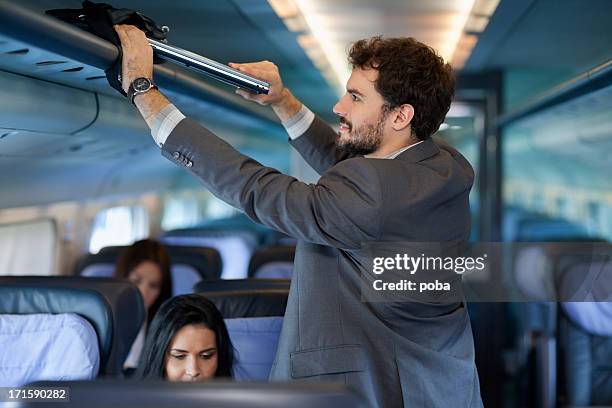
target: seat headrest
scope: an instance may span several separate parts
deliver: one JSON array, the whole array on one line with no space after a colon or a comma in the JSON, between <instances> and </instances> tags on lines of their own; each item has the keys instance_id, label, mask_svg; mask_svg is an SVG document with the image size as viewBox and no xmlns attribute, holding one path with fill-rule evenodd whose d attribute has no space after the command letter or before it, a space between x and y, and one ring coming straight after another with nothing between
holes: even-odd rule
<instances>
[{"instance_id":1,"label":"seat headrest","mask_svg":"<svg viewBox=\"0 0 612 408\"><path fill-rule=\"evenodd\" d=\"M276 289L281 290L289 290L291 284L291 280L285 279L234 279L228 280L220 279L218 280L211 280L199 282L194 288L194 292L228 292L242 291L265 290L272 290Z\"/></svg>"},{"instance_id":2,"label":"seat headrest","mask_svg":"<svg viewBox=\"0 0 612 408\"><path fill-rule=\"evenodd\" d=\"M258 278L271 278L292 279L293 275L294 262L278 261L272 261L274 262L269 262L262 265L256 269L253 277Z\"/></svg>"},{"instance_id":3,"label":"seat headrest","mask_svg":"<svg viewBox=\"0 0 612 408\"><path fill-rule=\"evenodd\" d=\"M518 287L525 296L531 301L549 301L555 299L555 293L553 273L553 262L544 247L534 246L521 247L516 255L514 267L514 274Z\"/></svg>"},{"instance_id":4,"label":"seat headrest","mask_svg":"<svg viewBox=\"0 0 612 408\"><path fill-rule=\"evenodd\" d=\"M233 279L245 277L247 273L248 263L257 241L249 240L250 235L244 235L236 233L215 233L214 235L198 236L173 236L163 237L162 241L166 244L177 246L213 247L220 253L223 265L221 273L221 277L225 279Z\"/></svg>"},{"instance_id":5,"label":"seat headrest","mask_svg":"<svg viewBox=\"0 0 612 408\"><path fill-rule=\"evenodd\" d=\"M269 316L284 316L289 293L290 281L283 279L243 279L241 280L222 280L207 282L200 282L194 289L195 293L203 295L215 304L224 318L264 317Z\"/></svg>"},{"instance_id":6,"label":"seat headrest","mask_svg":"<svg viewBox=\"0 0 612 408\"><path fill-rule=\"evenodd\" d=\"M49 280L44 277L34 277L27 279L29 277L0 277L0 314L22 315L31 314L55 314L74 313L86 319L95 329L98 339L102 365L106 364L110 357L113 334L113 315L109 304L100 293L86 288L66 287L54 287L40 282Z\"/></svg>"},{"instance_id":7,"label":"seat headrest","mask_svg":"<svg viewBox=\"0 0 612 408\"><path fill-rule=\"evenodd\" d=\"M612 337L612 261L608 260L580 262L568 267L561 279L560 288L560 294L561 298L568 301L562 303L562 307L569 319L583 330L591 334L608 337Z\"/></svg>"},{"instance_id":8,"label":"seat headrest","mask_svg":"<svg viewBox=\"0 0 612 408\"><path fill-rule=\"evenodd\" d=\"M109 320L112 327L103 338L105 343L113 341L109 347L100 346L102 357L101 374L117 374L121 372L123 363L129 352L130 348L144 321L146 314L142 297L138 289L132 284L126 281L109 278L75 277L58 276L48 277L26 277L0 277L0 284L2 288L8 288L11 292L13 287L26 287L30 289L40 289L40 291L64 290L68 293L72 290L93 293L101 297L109 309ZM86 309L81 303L81 298L48 295L52 302L58 302L65 298L72 299L72 302ZM72 312L82 314L77 311L69 310L55 313ZM98 331L97 325L92 322L93 327Z\"/></svg>"},{"instance_id":9,"label":"seat headrest","mask_svg":"<svg viewBox=\"0 0 612 408\"><path fill-rule=\"evenodd\" d=\"M248 277L253 277L259 268L268 263L273 262L294 262L295 252L295 246L285 246L279 245L260 249L253 254L249 264L248 273Z\"/></svg>"},{"instance_id":10,"label":"seat headrest","mask_svg":"<svg viewBox=\"0 0 612 408\"><path fill-rule=\"evenodd\" d=\"M172 265L178 264L191 266L201 277L201 279L217 279L221 276L222 264L221 256L218 250L208 247L202 247L171 245L164 245L167 251ZM96 254L87 254L80 259L75 268L74 275L82 275L83 271L89 268L93 265L103 264L108 265L112 265L113 271L118 258L128 246L112 246L103 248ZM88 276L96 276L91 274Z\"/></svg>"},{"instance_id":11,"label":"seat headrest","mask_svg":"<svg viewBox=\"0 0 612 408\"><path fill-rule=\"evenodd\" d=\"M10 315L0 314L0 387L19 387L35 381L50 380L92 380L97 376L100 364L100 353L97 332L85 318L73 313L64 314L44 314Z\"/></svg>"}]
</instances>

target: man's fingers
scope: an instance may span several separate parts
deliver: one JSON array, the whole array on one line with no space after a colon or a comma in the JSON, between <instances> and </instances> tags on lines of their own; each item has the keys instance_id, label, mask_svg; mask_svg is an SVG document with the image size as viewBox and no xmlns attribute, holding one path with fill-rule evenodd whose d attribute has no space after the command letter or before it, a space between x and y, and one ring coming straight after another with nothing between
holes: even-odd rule
<instances>
[{"instance_id":1,"label":"man's fingers","mask_svg":"<svg viewBox=\"0 0 612 408\"><path fill-rule=\"evenodd\" d=\"M245 90L241 89L236 89L235 93L239 95L248 100L252 100L253 94Z\"/></svg>"},{"instance_id":2,"label":"man's fingers","mask_svg":"<svg viewBox=\"0 0 612 408\"><path fill-rule=\"evenodd\" d=\"M124 43L127 39L127 37L124 29L122 25L115 25L114 28L118 35L121 42Z\"/></svg>"}]
</instances>

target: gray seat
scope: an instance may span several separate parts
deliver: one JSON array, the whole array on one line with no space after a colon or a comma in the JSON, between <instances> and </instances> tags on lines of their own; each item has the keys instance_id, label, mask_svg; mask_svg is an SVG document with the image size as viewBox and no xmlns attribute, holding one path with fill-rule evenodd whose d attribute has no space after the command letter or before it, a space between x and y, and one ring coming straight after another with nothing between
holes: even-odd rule
<instances>
[{"instance_id":1,"label":"gray seat","mask_svg":"<svg viewBox=\"0 0 612 408\"><path fill-rule=\"evenodd\" d=\"M572 301L562 302L559 326L559 348L561 375L560 382L564 391L560 402L571 405L590 406L612 405L612 263L609 259L576 263L568 267L561 280L560 291L563 299Z\"/></svg>"},{"instance_id":2,"label":"gray seat","mask_svg":"<svg viewBox=\"0 0 612 408\"><path fill-rule=\"evenodd\" d=\"M93 306L88 306L91 302L82 305L78 303L83 297L68 296L71 290L96 294L104 300L109 312L106 316L99 312L93 315L97 318L91 321L101 339L101 358L100 375L116 375L121 373L123 364L133 342L144 321L145 315L143 300L137 288L128 282L109 278L58 277L1 276L0 281L0 288L11 293L18 288L28 288L20 299L22 307L26 307L33 297L32 293L54 293L61 290L67 291L65 296L57 296L47 295L49 303L48 307L69 302L86 313L91 307L92 313L97 309ZM9 298L1 297L1 301L7 306L11 305ZM40 292L31 292L36 288ZM56 308L52 310L61 310Z\"/></svg>"},{"instance_id":3,"label":"gray seat","mask_svg":"<svg viewBox=\"0 0 612 408\"><path fill-rule=\"evenodd\" d=\"M245 279L241 280L222 280L202 283L196 288L202 290L197 292L212 301L220 311L225 320L235 351L234 375L236 380L261 381L267 381L276 354L285 311L287 303L290 284L288 280L272 279Z\"/></svg>"},{"instance_id":4,"label":"gray seat","mask_svg":"<svg viewBox=\"0 0 612 408\"><path fill-rule=\"evenodd\" d=\"M205 279L219 279L221 272L222 264L219 252L213 248L201 247L193 247L166 245L171 262L171 270L174 296L191 292L192 287L198 282ZM76 265L74 274L78 276L95 277L113 277L117 259L126 246L113 246L102 248L98 254L86 254Z\"/></svg>"},{"instance_id":5,"label":"gray seat","mask_svg":"<svg viewBox=\"0 0 612 408\"><path fill-rule=\"evenodd\" d=\"M2 339L11 342L2 349L7 352L11 347L15 355L3 356L1 364L10 364L5 370L15 370L7 380L16 381L27 378L50 379L56 375L60 378L94 378L98 373L98 368L110 361L114 328L111 308L104 296L98 292L84 288L51 286L43 283L39 277L31 279L20 277L12 277L9 282L4 278L0 280L0 315L2 315ZM33 358L45 356L40 362L24 362L24 356ZM70 347L72 352L81 356L65 356L65 347ZM72 367L79 372L71 372L67 366ZM11 362L12 357L19 360ZM13 383L4 385L22 385ZM53 369L56 364L58 369Z\"/></svg>"},{"instance_id":6,"label":"gray seat","mask_svg":"<svg viewBox=\"0 0 612 408\"><path fill-rule=\"evenodd\" d=\"M295 252L295 246L287 245L278 245L262 248L256 251L251 258L248 271L248 276L256 278L272 278L291 279L293 274L293 267Z\"/></svg>"},{"instance_id":7,"label":"gray seat","mask_svg":"<svg viewBox=\"0 0 612 408\"><path fill-rule=\"evenodd\" d=\"M211 300L217 307L224 318L268 317L273 316L284 316L289 293L290 281L285 279L239 279L233 280L202 281L194 287L194 292L202 295Z\"/></svg>"}]
</instances>

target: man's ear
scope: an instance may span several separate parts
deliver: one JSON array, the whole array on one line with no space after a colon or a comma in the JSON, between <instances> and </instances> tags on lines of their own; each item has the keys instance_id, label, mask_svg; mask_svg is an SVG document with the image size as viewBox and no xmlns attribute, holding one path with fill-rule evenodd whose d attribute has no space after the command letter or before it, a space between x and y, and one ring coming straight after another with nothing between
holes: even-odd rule
<instances>
[{"instance_id":1,"label":"man's ear","mask_svg":"<svg viewBox=\"0 0 612 408\"><path fill-rule=\"evenodd\" d=\"M400 131L404 129L409 126L414 116L414 109L412 105L408 104L403 104L398 107L394 109L392 125L392 128L397 131Z\"/></svg>"}]
</instances>

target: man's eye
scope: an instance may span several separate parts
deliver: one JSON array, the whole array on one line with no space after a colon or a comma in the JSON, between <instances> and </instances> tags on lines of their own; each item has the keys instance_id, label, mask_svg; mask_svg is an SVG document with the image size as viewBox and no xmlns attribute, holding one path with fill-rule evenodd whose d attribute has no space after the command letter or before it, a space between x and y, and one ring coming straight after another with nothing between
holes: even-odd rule
<instances>
[{"instance_id":1,"label":"man's eye","mask_svg":"<svg viewBox=\"0 0 612 408\"><path fill-rule=\"evenodd\" d=\"M355 101L359 100L359 98L354 94L350 94L352 100Z\"/></svg>"}]
</instances>

